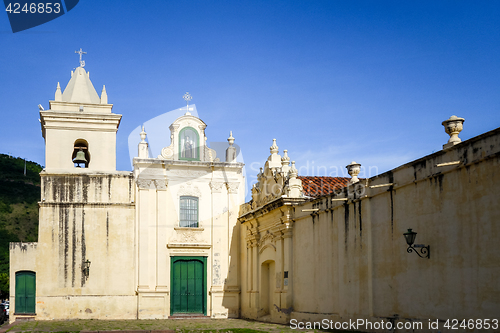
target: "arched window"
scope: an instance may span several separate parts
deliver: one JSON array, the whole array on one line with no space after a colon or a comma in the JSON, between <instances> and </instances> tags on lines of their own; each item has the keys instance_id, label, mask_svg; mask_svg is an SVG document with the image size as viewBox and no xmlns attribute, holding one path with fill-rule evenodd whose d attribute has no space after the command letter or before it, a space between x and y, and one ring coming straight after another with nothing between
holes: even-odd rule
<instances>
[{"instance_id":1,"label":"arched window","mask_svg":"<svg viewBox=\"0 0 500 333\"><path fill-rule=\"evenodd\" d=\"M198 198L190 196L180 196L180 227L185 227L198 228Z\"/></svg>"},{"instance_id":2,"label":"arched window","mask_svg":"<svg viewBox=\"0 0 500 333\"><path fill-rule=\"evenodd\" d=\"M199 160L199 137L198 133L194 128L190 127L186 127L182 129L179 135L179 159L184 160Z\"/></svg>"},{"instance_id":3,"label":"arched window","mask_svg":"<svg viewBox=\"0 0 500 333\"><path fill-rule=\"evenodd\" d=\"M88 168L88 166L90 162L90 153L88 147L88 142L83 139L79 139L75 141L74 146L74 150L72 156L72 160L74 164L75 167L79 167Z\"/></svg>"}]
</instances>

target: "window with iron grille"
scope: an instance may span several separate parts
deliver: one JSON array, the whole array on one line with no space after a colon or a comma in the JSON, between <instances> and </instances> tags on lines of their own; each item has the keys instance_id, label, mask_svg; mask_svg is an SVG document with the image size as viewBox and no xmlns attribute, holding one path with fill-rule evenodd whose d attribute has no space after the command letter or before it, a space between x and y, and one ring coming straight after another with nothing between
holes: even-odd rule
<instances>
[{"instance_id":1,"label":"window with iron grille","mask_svg":"<svg viewBox=\"0 0 500 333\"><path fill-rule=\"evenodd\" d=\"M180 199L180 227L198 227L198 198L190 196L181 196Z\"/></svg>"}]
</instances>

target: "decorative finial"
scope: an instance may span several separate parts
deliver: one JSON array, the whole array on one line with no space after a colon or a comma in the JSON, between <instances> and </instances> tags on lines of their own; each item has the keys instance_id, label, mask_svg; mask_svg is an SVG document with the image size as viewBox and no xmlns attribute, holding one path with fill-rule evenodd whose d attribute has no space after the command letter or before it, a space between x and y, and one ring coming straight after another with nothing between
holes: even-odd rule
<instances>
[{"instance_id":1,"label":"decorative finial","mask_svg":"<svg viewBox=\"0 0 500 333\"><path fill-rule=\"evenodd\" d=\"M227 140L230 146L232 147L234 143L235 138L233 137L232 132L231 130L230 132L230 136Z\"/></svg>"},{"instance_id":2,"label":"decorative finial","mask_svg":"<svg viewBox=\"0 0 500 333\"><path fill-rule=\"evenodd\" d=\"M361 164L357 163L354 161L353 161L348 165L346 167L348 171L348 174L352 177L349 183L354 183L359 182L358 176L360 172L360 168Z\"/></svg>"},{"instance_id":3,"label":"decorative finial","mask_svg":"<svg viewBox=\"0 0 500 333\"><path fill-rule=\"evenodd\" d=\"M463 124L465 120L464 118L461 118L454 115L453 114L450 118L442 122L442 124L445 128L446 133L450 135L450 138L447 144L443 145L443 149L446 149L451 147L461 142L461 140L458 136L458 135L463 129Z\"/></svg>"},{"instance_id":4,"label":"decorative finial","mask_svg":"<svg viewBox=\"0 0 500 333\"><path fill-rule=\"evenodd\" d=\"M260 180L263 176L264 175L263 173L263 169L264 168L260 167L260 171L258 175L257 174L257 178L260 182Z\"/></svg>"},{"instance_id":5,"label":"decorative finial","mask_svg":"<svg viewBox=\"0 0 500 333\"><path fill-rule=\"evenodd\" d=\"M287 153L288 152L286 149L282 152L284 153L282 158L281 159L281 170L285 176L287 176L289 172L290 168L289 166L290 162L290 158Z\"/></svg>"},{"instance_id":6,"label":"decorative finial","mask_svg":"<svg viewBox=\"0 0 500 333\"><path fill-rule=\"evenodd\" d=\"M192 96L188 93L190 92L186 92L183 96L183 98L187 103L187 108L186 106L187 112L186 111L185 115L190 115L189 108L189 103L192 99Z\"/></svg>"},{"instance_id":7,"label":"decorative finial","mask_svg":"<svg viewBox=\"0 0 500 333\"><path fill-rule=\"evenodd\" d=\"M100 97L101 104L107 104L108 102L107 91L106 93L105 85L103 85L103 88L101 94L101 99Z\"/></svg>"},{"instance_id":8,"label":"decorative finial","mask_svg":"<svg viewBox=\"0 0 500 333\"><path fill-rule=\"evenodd\" d=\"M144 125L142 125L142 130L140 134L141 139L141 143L145 143L146 142L145 140L147 135L144 129Z\"/></svg>"},{"instance_id":9,"label":"decorative finial","mask_svg":"<svg viewBox=\"0 0 500 333\"><path fill-rule=\"evenodd\" d=\"M271 154L277 154L278 152L278 147L276 143L276 139L273 139L273 143L271 147L270 146L270 150Z\"/></svg>"},{"instance_id":10,"label":"decorative finial","mask_svg":"<svg viewBox=\"0 0 500 333\"><path fill-rule=\"evenodd\" d=\"M298 178L298 171L295 165L295 161L292 161L292 164L290 170L288 174L289 176L287 190L287 196L290 198L298 198L303 197L303 193L302 180Z\"/></svg>"},{"instance_id":11,"label":"decorative finial","mask_svg":"<svg viewBox=\"0 0 500 333\"><path fill-rule=\"evenodd\" d=\"M288 165L290 160L290 158L287 153L287 152L286 148L283 152L284 152L283 156L281 160L282 160L282 164L285 165L285 164Z\"/></svg>"},{"instance_id":12,"label":"decorative finial","mask_svg":"<svg viewBox=\"0 0 500 333\"><path fill-rule=\"evenodd\" d=\"M235 140L232 134L232 131L230 131L230 135L228 139L227 140L229 144L229 146L226 150L226 162L227 162L231 163L236 162L237 157L236 155L237 151L236 147L233 146Z\"/></svg>"},{"instance_id":13,"label":"decorative finial","mask_svg":"<svg viewBox=\"0 0 500 333\"><path fill-rule=\"evenodd\" d=\"M298 171L295 166L295 161L292 161L292 163L289 173L289 177L292 178L296 178L298 175Z\"/></svg>"},{"instance_id":14,"label":"decorative finial","mask_svg":"<svg viewBox=\"0 0 500 333\"><path fill-rule=\"evenodd\" d=\"M60 87L60 83L58 81L56 90L55 95L55 101L62 101L62 92Z\"/></svg>"},{"instance_id":15,"label":"decorative finial","mask_svg":"<svg viewBox=\"0 0 500 333\"><path fill-rule=\"evenodd\" d=\"M75 53L79 54L80 60L79 58L80 66L80 67L84 67L85 66L85 62L86 61L82 60L82 56L83 54L87 54L87 52L82 51L82 49L81 47L79 51L75 51Z\"/></svg>"}]
</instances>

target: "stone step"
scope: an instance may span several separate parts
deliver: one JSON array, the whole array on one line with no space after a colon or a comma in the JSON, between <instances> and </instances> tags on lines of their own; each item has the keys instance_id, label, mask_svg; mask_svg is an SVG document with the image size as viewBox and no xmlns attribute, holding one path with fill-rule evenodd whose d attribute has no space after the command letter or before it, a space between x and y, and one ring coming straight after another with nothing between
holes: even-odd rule
<instances>
[{"instance_id":1,"label":"stone step","mask_svg":"<svg viewBox=\"0 0 500 333\"><path fill-rule=\"evenodd\" d=\"M35 320L35 316L22 316L16 315L16 317L15 321L18 322L33 321Z\"/></svg>"},{"instance_id":2,"label":"stone step","mask_svg":"<svg viewBox=\"0 0 500 333\"><path fill-rule=\"evenodd\" d=\"M175 314L173 315L168 317L168 319L190 319L188 320L197 319L210 319L210 317L202 314Z\"/></svg>"}]
</instances>

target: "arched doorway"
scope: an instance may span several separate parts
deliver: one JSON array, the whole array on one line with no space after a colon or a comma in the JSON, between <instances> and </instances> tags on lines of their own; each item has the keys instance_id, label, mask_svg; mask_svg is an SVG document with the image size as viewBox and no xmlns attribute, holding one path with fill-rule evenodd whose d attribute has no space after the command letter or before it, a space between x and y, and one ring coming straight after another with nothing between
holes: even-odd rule
<instances>
[{"instance_id":1,"label":"arched doorway","mask_svg":"<svg viewBox=\"0 0 500 333\"><path fill-rule=\"evenodd\" d=\"M35 314L36 278L36 273L31 271L20 271L16 272L15 299L15 313L31 314Z\"/></svg>"},{"instance_id":2,"label":"arched doorway","mask_svg":"<svg viewBox=\"0 0 500 333\"><path fill-rule=\"evenodd\" d=\"M275 280L275 261L269 260L262 263L261 268L261 279L260 298L261 316L269 314L274 304Z\"/></svg>"}]
</instances>

